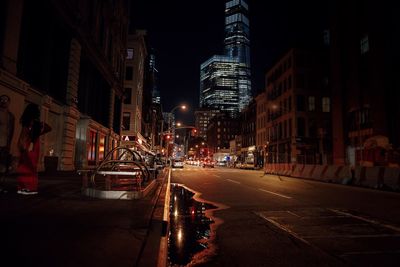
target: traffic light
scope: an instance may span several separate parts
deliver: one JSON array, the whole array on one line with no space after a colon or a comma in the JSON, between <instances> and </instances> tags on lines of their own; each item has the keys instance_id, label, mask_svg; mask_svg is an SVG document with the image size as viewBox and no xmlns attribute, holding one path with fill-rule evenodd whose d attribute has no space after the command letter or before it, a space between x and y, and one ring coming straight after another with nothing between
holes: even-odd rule
<instances>
[{"instance_id":1,"label":"traffic light","mask_svg":"<svg viewBox=\"0 0 400 267\"><path fill-rule=\"evenodd\" d=\"M196 135L197 137L197 129L195 128L193 128L191 132L191 136L195 137Z\"/></svg>"}]
</instances>

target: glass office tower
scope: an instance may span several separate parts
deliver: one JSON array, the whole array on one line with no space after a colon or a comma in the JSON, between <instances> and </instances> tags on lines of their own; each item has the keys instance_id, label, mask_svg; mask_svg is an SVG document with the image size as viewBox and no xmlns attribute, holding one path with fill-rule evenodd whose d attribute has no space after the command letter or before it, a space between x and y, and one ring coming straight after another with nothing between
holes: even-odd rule
<instances>
[{"instance_id":1,"label":"glass office tower","mask_svg":"<svg viewBox=\"0 0 400 267\"><path fill-rule=\"evenodd\" d=\"M238 86L238 78L237 80L239 62L237 58L232 58L225 56L221 56L215 55L201 65L200 82L200 92L201 90L200 99L201 107L207 107L228 112L232 117L236 117L239 112L238 101L239 103Z\"/></svg>"},{"instance_id":2,"label":"glass office tower","mask_svg":"<svg viewBox=\"0 0 400 267\"><path fill-rule=\"evenodd\" d=\"M247 3L243 0L231 0L226 2L225 7L225 28L224 55L215 55L201 65L200 92L200 107L205 107L216 108L227 112L233 117L237 117L240 111L246 107L251 99L250 49L249 32L248 7Z\"/></svg>"}]
</instances>

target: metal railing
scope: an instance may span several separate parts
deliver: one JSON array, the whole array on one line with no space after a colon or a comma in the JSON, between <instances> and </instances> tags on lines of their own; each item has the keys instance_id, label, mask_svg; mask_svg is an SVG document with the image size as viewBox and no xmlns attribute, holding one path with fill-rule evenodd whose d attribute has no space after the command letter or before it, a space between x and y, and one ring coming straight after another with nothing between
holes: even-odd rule
<instances>
[{"instance_id":1,"label":"metal railing","mask_svg":"<svg viewBox=\"0 0 400 267\"><path fill-rule=\"evenodd\" d=\"M119 146L108 152L104 159L95 169L85 170L78 170L78 174L83 175L83 187L98 188L104 185L106 190L141 190L142 184L143 182L147 182L151 179L155 177L155 170L146 166L146 162L138 152L123 146ZM105 178L100 182L98 179Z\"/></svg>"}]
</instances>

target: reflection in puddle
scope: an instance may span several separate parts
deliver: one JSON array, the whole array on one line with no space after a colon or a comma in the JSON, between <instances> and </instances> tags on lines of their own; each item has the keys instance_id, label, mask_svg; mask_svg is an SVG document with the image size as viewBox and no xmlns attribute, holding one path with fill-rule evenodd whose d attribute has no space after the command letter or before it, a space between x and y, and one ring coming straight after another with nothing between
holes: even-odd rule
<instances>
[{"instance_id":1,"label":"reflection in puddle","mask_svg":"<svg viewBox=\"0 0 400 267\"><path fill-rule=\"evenodd\" d=\"M214 222L205 216L205 211L208 209L215 209L216 207L210 204L196 201L193 199L194 193L181 186L173 183L171 186L170 214L170 229L168 243L169 249L168 253L169 257L169 262L171 266L183 266L191 262L192 259L195 254L205 249L208 245L207 240L211 237L210 224Z\"/></svg>"}]
</instances>

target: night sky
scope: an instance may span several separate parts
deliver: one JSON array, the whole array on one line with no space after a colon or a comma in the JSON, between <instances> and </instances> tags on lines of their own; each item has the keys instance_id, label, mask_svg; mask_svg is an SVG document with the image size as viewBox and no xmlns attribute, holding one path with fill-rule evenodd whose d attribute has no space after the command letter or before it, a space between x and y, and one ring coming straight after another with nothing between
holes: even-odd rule
<instances>
[{"instance_id":1,"label":"night sky","mask_svg":"<svg viewBox=\"0 0 400 267\"><path fill-rule=\"evenodd\" d=\"M223 53L224 25L224 0L203 0L199 1L177 0L171 1L133 0L131 8L132 23L135 28L147 30L149 43L156 51L156 63L159 74L159 86L163 108L167 112L180 103L185 102L190 106L190 111L185 114L180 112L175 112L177 120L181 120L188 124L193 124L194 120L193 111L199 107L199 84L200 64L212 56ZM323 0L298 1L294 0L267 1L262 0L248 0L250 22L253 95L263 90L265 86L264 77L266 72L281 55L289 48L312 40L315 42L322 41L322 30L326 28L328 13L327 3Z\"/></svg>"}]
</instances>

